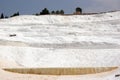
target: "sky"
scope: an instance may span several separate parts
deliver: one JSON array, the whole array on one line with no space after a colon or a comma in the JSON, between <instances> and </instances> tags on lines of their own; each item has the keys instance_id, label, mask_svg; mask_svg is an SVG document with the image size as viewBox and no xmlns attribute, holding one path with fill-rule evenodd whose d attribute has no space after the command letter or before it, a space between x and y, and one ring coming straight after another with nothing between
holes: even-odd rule
<instances>
[{"instance_id":1,"label":"sky","mask_svg":"<svg viewBox=\"0 0 120 80\"><path fill-rule=\"evenodd\" d=\"M38 13L44 8L48 8L50 11L55 10L59 10L63 9L64 10L66 14L73 14L71 13L75 12L75 8L77 7L81 7L83 10L83 12L102 12L107 11L120 10L120 0L0 0L0 13L4 13L6 15L12 15L14 13L19 11L20 14L33 14Z\"/></svg>"}]
</instances>

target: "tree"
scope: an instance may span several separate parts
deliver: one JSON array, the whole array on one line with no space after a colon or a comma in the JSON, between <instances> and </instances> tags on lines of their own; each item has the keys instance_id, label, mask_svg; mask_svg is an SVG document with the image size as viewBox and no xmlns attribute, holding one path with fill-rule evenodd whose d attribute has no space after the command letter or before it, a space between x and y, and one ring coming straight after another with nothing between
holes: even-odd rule
<instances>
[{"instance_id":1,"label":"tree","mask_svg":"<svg viewBox=\"0 0 120 80\"><path fill-rule=\"evenodd\" d=\"M8 18L8 16L5 16L5 18Z\"/></svg>"},{"instance_id":2,"label":"tree","mask_svg":"<svg viewBox=\"0 0 120 80\"><path fill-rule=\"evenodd\" d=\"M18 11L17 13L15 13L11 16L9 17L19 16L20 15Z\"/></svg>"},{"instance_id":3,"label":"tree","mask_svg":"<svg viewBox=\"0 0 120 80\"><path fill-rule=\"evenodd\" d=\"M56 14L60 14L60 11L58 10L57 9Z\"/></svg>"},{"instance_id":4,"label":"tree","mask_svg":"<svg viewBox=\"0 0 120 80\"><path fill-rule=\"evenodd\" d=\"M55 11L52 11L51 14L55 14Z\"/></svg>"},{"instance_id":5,"label":"tree","mask_svg":"<svg viewBox=\"0 0 120 80\"><path fill-rule=\"evenodd\" d=\"M18 11L16 14L18 17L20 15Z\"/></svg>"},{"instance_id":6,"label":"tree","mask_svg":"<svg viewBox=\"0 0 120 80\"><path fill-rule=\"evenodd\" d=\"M3 19L4 18L4 14L2 12L0 19Z\"/></svg>"},{"instance_id":7,"label":"tree","mask_svg":"<svg viewBox=\"0 0 120 80\"><path fill-rule=\"evenodd\" d=\"M64 10L61 10L60 13L61 14L63 15L64 14Z\"/></svg>"},{"instance_id":8,"label":"tree","mask_svg":"<svg viewBox=\"0 0 120 80\"><path fill-rule=\"evenodd\" d=\"M82 9L79 7L77 7L76 10L76 12L78 12L82 13Z\"/></svg>"},{"instance_id":9,"label":"tree","mask_svg":"<svg viewBox=\"0 0 120 80\"><path fill-rule=\"evenodd\" d=\"M32 14L38 16L41 14L37 13L36 14Z\"/></svg>"},{"instance_id":10,"label":"tree","mask_svg":"<svg viewBox=\"0 0 120 80\"><path fill-rule=\"evenodd\" d=\"M40 11L40 15L45 15L50 14L49 10L46 8L45 7L42 11L41 13Z\"/></svg>"}]
</instances>

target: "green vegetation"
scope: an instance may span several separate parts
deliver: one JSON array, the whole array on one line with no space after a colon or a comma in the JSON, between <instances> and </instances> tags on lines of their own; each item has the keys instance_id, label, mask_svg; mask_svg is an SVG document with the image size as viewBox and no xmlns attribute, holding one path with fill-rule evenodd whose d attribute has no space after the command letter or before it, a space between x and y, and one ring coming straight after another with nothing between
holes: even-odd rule
<instances>
[{"instance_id":1,"label":"green vegetation","mask_svg":"<svg viewBox=\"0 0 120 80\"><path fill-rule=\"evenodd\" d=\"M62 14L64 14L64 10L60 10L60 14L64 15Z\"/></svg>"},{"instance_id":2,"label":"green vegetation","mask_svg":"<svg viewBox=\"0 0 120 80\"><path fill-rule=\"evenodd\" d=\"M81 12L82 14L82 9L79 7L77 7L76 10L76 12Z\"/></svg>"},{"instance_id":3,"label":"green vegetation","mask_svg":"<svg viewBox=\"0 0 120 80\"><path fill-rule=\"evenodd\" d=\"M15 13L11 16L9 17L12 17L19 16L19 12L18 12L16 13Z\"/></svg>"},{"instance_id":4,"label":"green vegetation","mask_svg":"<svg viewBox=\"0 0 120 80\"><path fill-rule=\"evenodd\" d=\"M55 14L55 11L51 11L51 14Z\"/></svg>"},{"instance_id":5,"label":"green vegetation","mask_svg":"<svg viewBox=\"0 0 120 80\"><path fill-rule=\"evenodd\" d=\"M54 11L56 10L50 11L46 8L45 8L39 13L34 14L37 16L42 15L51 15L49 14L56 15L64 15L65 14L64 10L58 10ZM77 7L76 10L75 14L81 14L82 13L82 9L79 7ZM12 17L19 16L20 15L19 12L18 12L14 13L14 14L9 17ZM3 12L0 17L0 19L8 18L8 16L4 16Z\"/></svg>"},{"instance_id":6,"label":"green vegetation","mask_svg":"<svg viewBox=\"0 0 120 80\"><path fill-rule=\"evenodd\" d=\"M45 15L50 14L49 10L46 8L45 7L42 11L41 13L40 11L40 15Z\"/></svg>"},{"instance_id":7,"label":"green vegetation","mask_svg":"<svg viewBox=\"0 0 120 80\"><path fill-rule=\"evenodd\" d=\"M60 11L58 10L57 9L56 14L60 14Z\"/></svg>"},{"instance_id":8,"label":"green vegetation","mask_svg":"<svg viewBox=\"0 0 120 80\"><path fill-rule=\"evenodd\" d=\"M0 19L3 19L4 18L4 14L2 13L0 17Z\"/></svg>"}]
</instances>

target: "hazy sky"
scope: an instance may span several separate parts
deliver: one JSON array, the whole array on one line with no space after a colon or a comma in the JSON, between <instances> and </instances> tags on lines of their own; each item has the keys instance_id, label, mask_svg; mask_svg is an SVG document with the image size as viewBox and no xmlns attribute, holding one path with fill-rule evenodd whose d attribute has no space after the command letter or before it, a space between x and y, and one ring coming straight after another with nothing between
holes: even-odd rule
<instances>
[{"instance_id":1,"label":"hazy sky","mask_svg":"<svg viewBox=\"0 0 120 80\"><path fill-rule=\"evenodd\" d=\"M0 13L2 13L2 12L6 15L12 15L14 13L18 11L21 13L19 14L33 14L39 12L44 8L46 7L47 8L50 10L55 10L60 9L58 10L62 9L66 12L64 13L73 13L76 7L78 7L78 6L82 8L84 12L98 12L105 11L116 10L120 10L120 0L0 0Z\"/></svg>"}]
</instances>

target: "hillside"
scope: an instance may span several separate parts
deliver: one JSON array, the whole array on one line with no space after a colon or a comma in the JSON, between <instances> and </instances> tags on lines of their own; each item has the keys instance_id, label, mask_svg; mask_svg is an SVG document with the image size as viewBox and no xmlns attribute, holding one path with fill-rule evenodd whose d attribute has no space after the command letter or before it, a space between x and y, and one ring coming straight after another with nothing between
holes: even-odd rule
<instances>
[{"instance_id":1,"label":"hillside","mask_svg":"<svg viewBox=\"0 0 120 80\"><path fill-rule=\"evenodd\" d=\"M116 11L118 12L113 12L100 14L88 15L72 15L68 16L56 15L49 15L39 16L27 15L23 15L16 17L5 19L1 19L0 22L0 56L1 68L18 68L16 67L23 68L46 68L63 67L61 68L68 67L119 67L120 65L120 15L120 11ZM113 76L110 76L110 79L108 76L102 79L107 80L113 80ZM119 71L118 71L117 71L112 74L119 73Z\"/></svg>"}]
</instances>

